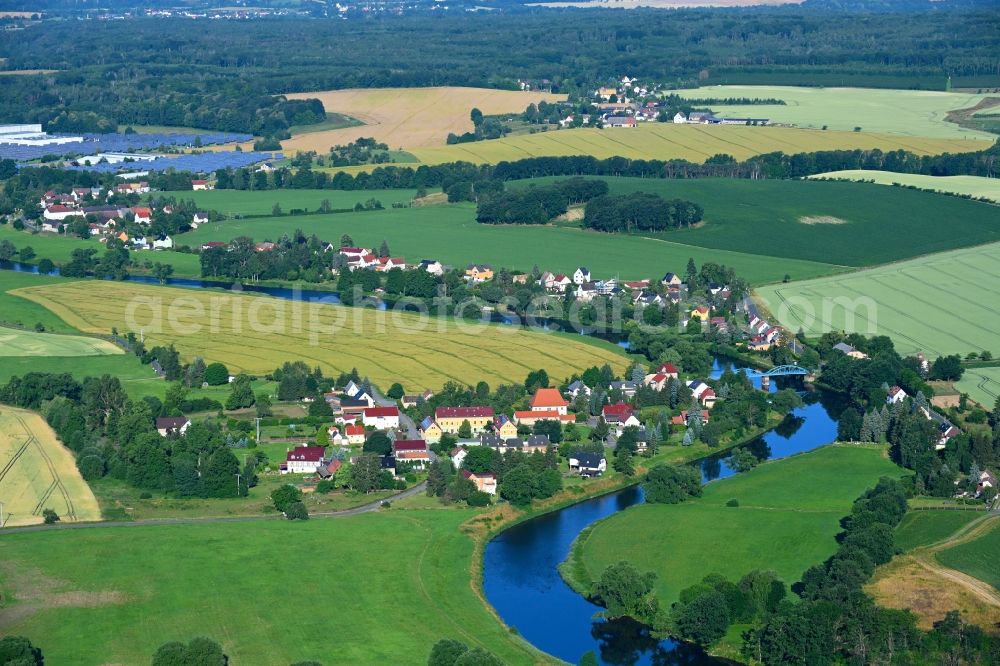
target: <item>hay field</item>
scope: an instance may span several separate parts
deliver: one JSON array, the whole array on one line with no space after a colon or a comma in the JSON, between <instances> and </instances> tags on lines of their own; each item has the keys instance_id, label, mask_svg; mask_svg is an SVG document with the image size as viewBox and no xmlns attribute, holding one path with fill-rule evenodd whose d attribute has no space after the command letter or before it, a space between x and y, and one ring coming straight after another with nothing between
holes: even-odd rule
<instances>
[{"instance_id":1,"label":"hay field","mask_svg":"<svg viewBox=\"0 0 1000 666\"><path fill-rule=\"evenodd\" d=\"M1000 398L1000 367L985 367L983 368L967 368L959 381L955 383L955 388L961 392L966 393L974 400L984 407L987 411L991 410Z\"/></svg>"},{"instance_id":2,"label":"hay field","mask_svg":"<svg viewBox=\"0 0 1000 666\"><path fill-rule=\"evenodd\" d=\"M89 487L80 475L72 455L56 438L54 433L39 414L2 405L0 412L0 499L3 504L4 527L43 523L42 511L47 508L53 509L64 522L100 520L101 516L97 501Z\"/></svg>"},{"instance_id":3,"label":"hay field","mask_svg":"<svg viewBox=\"0 0 1000 666\"><path fill-rule=\"evenodd\" d=\"M446 381L503 383L520 382L533 369L545 368L551 377L561 379L578 370L606 363L621 371L628 360L609 345L601 346L569 337L524 331L511 327L459 322L449 319L390 312L288 301L274 298L107 282L97 291L90 282L77 282L41 288L31 287L14 292L47 307L70 324L85 332L103 332L115 327L122 331L143 331L147 346L174 343L185 361L197 356L224 363L232 370L263 375L287 361L302 360L331 374L356 368L383 387L399 380L407 389L440 388Z\"/></svg>"},{"instance_id":4,"label":"hay field","mask_svg":"<svg viewBox=\"0 0 1000 666\"><path fill-rule=\"evenodd\" d=\"M756 293L762 303L790 330L802 328L811 336L830 330L844 330L889 335L902 355L923 351L931 358L946 354L988 350L995 354L1000 353L1000 309L996 296L1000 291L1000 243L945 252L848 274L759 288Z\"/></svg>"},{"instance_id":5,"label":"hay field","mask_svg":"<svg viewBox=\"0 0 1000 666\"><path fill-rule=\"evenodd\" d=\"M732 125L677 125L670 123L648 122L633 128L611 128L602 130L587 128L551 131L486 141L429 148L417 148L408 151L422 162L432 164L463 160L475 163L490 163L523 159L528 157L590 155L600 159L618 156L636 159L684 159L699 163L716 154L725 153L741 160L762 153L781 151L789 154L839 149L860 149L905 150L923 155L950 152L970 152L988 148L992 141L949 138L928 138L866 132L832 131L775 127L755 127Z\"/></svg>"},{"instance_id":6,"label":"hay field","mask_svg":"<svg viewBox=\"0 0 1000 666\"><path fill-rule=\"evenodd\" d=\"M851 131L860 126L862 131L919 137L996 140L996 135L965 128L945 120L950 111L973 107L987 96L982 94L930 91L853 88L818 88L782 86L721 85L675 91L679 95L692 98L773 98L785 100L786 105L720 105L711 107L716 113L739 117L767 117L773 122L818 129L826 125L831 130Z\"/></svg>"},{"instance_id":7,"label":"hay field","mask_svg":"<svg viewBox=\"0 0 1000 666\"><path fill-rule=\"evenodd\" d=\"M1000 203L1000 179L974 176L935 176L916 174L907 174L874 170L843 170L814 175L811 179L837 179L859 181L873 181L877 184L909 186L941 192L989 198Z\"/></svg>"},{"instance_id":8,"label":"hay field","mask_svg":"<svg viewBox=\"0 0 1000 666\"><path fill-rule=\"evenodd\" d=\"M82 336L60 335L8 328L0 326L0 357L75 356L95 356L124 353L121 349L109 341Z\"/></svg>"},{"instance_id":9,"label":"hay field","mask_svg":"<svg viewBox=\"0 0 1000 666\"><path fill-rule=\"evenodd\" d=\"M531 103L564 100L565 96L533 91L526 92L462 87L434 87L430 88L376 88L288 94L289 99L319 98L328 112L340 113L360 120L365 124L361 126L299 134L282 143L283 151L314 150L324 154L331 146L347 144L361 137L373 137L395 149L445 145L448 132L460 134L474 129L469 115L473 107L478 108L486 115L521 112Z\"/></svg>"}]
</instances>

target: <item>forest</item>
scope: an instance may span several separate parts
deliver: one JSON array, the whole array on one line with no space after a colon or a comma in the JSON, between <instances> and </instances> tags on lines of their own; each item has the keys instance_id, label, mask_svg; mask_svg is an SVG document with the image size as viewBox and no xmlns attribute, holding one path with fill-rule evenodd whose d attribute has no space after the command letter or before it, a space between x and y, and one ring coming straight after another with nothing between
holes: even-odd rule
<instances>
[{"instance_id":1,"label":"forest","mask_svg":"<svg viewBox=\"0 0 1000 666\"><path fill-rule=\"evenodd\" d=\"M671 84L760 83L944 89L949 75L954 86L990 86L1000 84L1000 17L987 9L968 8L944 12L869 13L781 7L772 9L700 11L694 10L617 12L520 10L513 21L506 11L377 18L347 21L283 18L242 22L202 20L195 31L187 19L145 18L101 23L101 30L81 29L76 21L47 21L21 31L0 33L0 54L9 69L54 69L58 73L0 78L0 122L57 122L60 128L78 131L105 123L181 125L265 135L324 118L315 101L294 104L272 95L354 87L456 85L514 89L520 80L558 92L585 92L624 75Z\"/></svg>"}]
</instances>

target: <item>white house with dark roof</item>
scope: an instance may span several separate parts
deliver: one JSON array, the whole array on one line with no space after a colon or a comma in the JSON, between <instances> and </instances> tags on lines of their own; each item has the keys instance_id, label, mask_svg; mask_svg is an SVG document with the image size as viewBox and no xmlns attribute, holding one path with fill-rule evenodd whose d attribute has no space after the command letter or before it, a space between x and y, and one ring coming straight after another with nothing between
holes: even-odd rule
<instances>
[{"instance_id":1,"label":"white house with dark roof","mask_svg":"<svg viewBox=\"0 0 1000 666\"><path fill-rule=\"evenodd\" d=\"M579 285L591 281L591 274L589 270L585 267L578 267L574 273L572 280L574 284Z\"/></svg>"}]
</instances>

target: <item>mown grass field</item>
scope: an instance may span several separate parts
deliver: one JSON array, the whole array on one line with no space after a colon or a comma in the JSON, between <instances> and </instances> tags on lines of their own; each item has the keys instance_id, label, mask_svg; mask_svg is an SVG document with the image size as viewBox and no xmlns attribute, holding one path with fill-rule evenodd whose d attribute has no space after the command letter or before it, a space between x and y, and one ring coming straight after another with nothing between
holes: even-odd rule
<instances>
[{"instance_id":1,"label":"mown grass field","mask_svg":"<svg viewBox=\"0 0 1000 666\"><path fill-rule=\"evenodd\" d=\"M2 587L15 598L8 609L0 610L0 632L28 636L52 664L146 664L159 644L206 635L221 643L233 664L283 665L311 659L325 664L423 664L434 642L446 636L491 650L512 666L548 663L495 621L469 583L473 543L458 526L474 514L468 510L395 511L335 519L313 519L304 523L274 521L60 531L5 535Z\"/></svg>"},{"instance_id":2,"label":"mown grass field","mask_svg":"<svg viewBox=\"0 0 1000 666\"><path fill-rule=\"evenodd\" d=\"M144 365L132 354L98 356L10 356L0 357L0 384L5 383L13 376L20 376L30 372L69 373L79 382L88 377L98 377L108 374L118 377L127 393L134 398L140 398L150 394L162 399L169 384L157 376L148 365ZM215 397L223 403L228 392Z\"/></svg>"},{"instance_id":3,"label":"mown grass field","mask_svg":"<svg viewBox=\"0 0 1000 666\"><path fill-rule=\"evenodd\" d=\"M202 227L178 238L177 242L193 246L212 240L227 241L244 234L258 240L275 240L298 229L335 242L346 232L357 244L377 248L383 239L387 240L393 253L415 263L424 258L434 258L457 268L475 262L529 272L534 266L555 272L570 272L585 264L595 275L603 277L619 276L623 279L659 278L668 271L680 272L690 257L698 263L714 262L734 267L740 275L753 284L780 281L786 273L799 280L843 271L829 263L784 259L776 261L773 257L700 247L671 241L591 232L578 229L549 226L494 226L476 224L474 207L468 203L370 212L227 221Z\"/></svg>"},{"instance_id":4,"label":"mown grass field","mask_svg":"<svg viewBox=\"0 0 1000 666\"><path fill-rule=\"evenodd\" d=\"M99 520L101 515L94 495L78 471L73 455L57 439L55 434L39 414L0 405L0 500L3 504L3 527L43 523L43 509L53 509L64 522L88 521Z\"/></svg>"},{"instance_id":5,"label":"mown grass field","mask_svg":"<svg viewBox=\"0 0 1000 666\"><path fill-rule=\"evenodd\" d=\"M765 117L774 122L810 128L850 131L860 126L863 131L911 136L964 139L975 138L995 140L997 136L964 128L945 119L949 111L973 107L985 96L981 94L929 91L852 88L816 88L781 86L723 85L676 91L681 96L697 98L773 98L785 100L786 105L721 105L711 107L718 114L733 117Z\"/></svg>"},{"instance_id":6,"label":"mown grass field","mask_svg":"<svg viewBox=\"0 0 1000 666\"><path fill-rule=\"evenodd\" d=\"M882 448L834 445L809 453L763 465L750 472L705 485L703 497L675 505L640 504L597 524L587 540L575 549L590 578L595 581L606 566L625 559L644 571L657 572L656 591L662 602L668 605L677 599L680 591L714 572L735 580L753 569L772 570L789 585L799 580L805 569L826 559L837 549L836 535L841 531L840 520L849 513L853 501L882 476L899 476L901 470L888 460ZM731 498L739 501L739 507L726 507Z\"/></svg>"},{"instance_id":7,"label":"mown grass field","mask_svg":"<svg viewBox=\"0 0 1000 666\"><path fill-rule=\"evenodd\" d=\"M36 263L43 258L47 258L58 264L69 262L74 249L93 249L97 251L96 257L100 258L105 253L105 246L96 240L87 240L72 236L53 234L32 234L15 230L8 225L1 225L0 230L0 240L10 240L19 250L27 246L32 247L37 255L31 262ZM195 255L169 251L140 251L130 253L132 260L141 264L147 262L169 264L174 266L176 276L197 276L200 272L199 258Z\"/></svg>"},{"instance_id":8,"label":"mown grass field","mask_svg":"<svg viewBox=\"0 0 1000 666\"><path fill-rule=\"evenodd\" d=\"M813 179L836 179L873 181L877 184L888 185L897 184L942 192L988 198L1000 202L1000 183L998 179L974 176L935 176L916 174L907 174L874 170L844 170L824 173L812 176Z\"/></svg>"},{"instance_id":9,"label":"mown grass field","mask_svg":"<svg viewBox=\"0 0 1000 666\"><path fill-rule=\"evenodd\" d=\"M294 303L282 299L108 282L95 291L93 282L78 282L55 286L17 290L17 294L48 307L68 323L85 332L143 330L147 346L174 343L185 361L197 356L225 363L232 372L267 373L287 361L302 360L331 374L357 368L377 384L387 386L398 380L409 390L439 387L449 380L468 383L484 380L490 383L521 382L529 371L544 367L553 378L562 378L590 366L608 363L620 371L626 364L626 357L609 348L565 337L530 332L510 327L459 322L451 319L316 304Z\"/></svg>"},{"instance_id":10,"label":"mown grass field","mask_svg":"<svg viewBox=\"0 0 1000 666\"><path fill-rule=\"evenodd\" d=\"M866 132L834 131L773 127L678 125L670 123L647 122L633 128L590 129L586 128L552 131L479 142L429 148L416 148L410 151L421 163L434 164L461 160L477 163L490 163L523 159L528 157L590 155L600 159L618 156L636 159L684 159L699 163L722 152L741 160L763 153L781 151L789 154L840 149L860 149L905 150L920 154L937 154L945 152L969 152L988 148L993 141L982 139L928 138Z\"/></svg>"},{"instance_id":11,"label":"mown grass field","mask_svg":"<svg viewBox=\"0 0 1000 666\"><path fill-rule=\"evenodd\" d=\"M896 546L905 552L921 546L926 546L946 538L973 520L982 516L980 512L956 510L922 510L908 512L895 530Z\"/></svg>"},{"instance_id":12,"label":"mown grass field","mask_svg":"<svg viewBox=\"0 0 1000 666\"><path fill-rule=\"evenodd\" d=\"M667 198L683 198L703 205L704 221L694 229L670 230L655 236L662 239L697 246L858 267L874 265L977 244L1000 241L1000 209L993 205L930 193L858 183L793 180L704 179L682 180L626 178L604 178L613 193L652 192ZM520 186L560 179L546 178L519 182Z\"/></svg>"},{"instance_id":13,"label":"mown grass field","mask_svg":"<svg viewBox=\"0 0 1000 666\"><path fill-rule=\"evenodd\" d=\"M97 356L123 353L119 347L108 341L90 337L51 334L8 328L0 326L0 357L78 356Z\"/></svg>"},{"instance_id":14,"label":"mown grass field","mask_svg":"<svg viewBox=\"0 0 1000 666\"><path fill-rule=\"evenodd\" d=\"M205 191L177 191L157 192L154 196L172 196L180 200L191 200L206 210L214 210L230 217L238 215L271 215L274 205L278 204L286 215L293 209L313 211L319 210L322 200L328 200L334 209L349 209L372 198L379 200L387 210L394 203L409 203L417 191L409 189L346 191L342 190L282 189L263 191L219 190Z\"/></svg>"},{"instance_id":15,"label":"mown grass field","mask_svg":"<svg viewBox=\"0 0 1000 666\"><path fill-rule=\"evenodd\" d=\"M0 322L32 328L39 322L48 330L63 333L78 333L79 331L68 325L46 308L8 293L15 288L54 285L70 281L64 278L21 273L0 269ZM2 370L4 361L0 359L0 370Z\"/></svg>"},{"instance_id":16,"label":"mown grass field","mask_svg":"<svg viewBox=\"0 0 1000 666\"><path fill-rule=\"evenodd\" d=\"M811 336L830 330L844 330L891 336L899 353L910 354L921 350L931 358L945 354L987 350L996 354L1000 348L1000 311L996 306L996 295L1000 290L1000 244L996 243L918 258L844 275L760 288L755 293L784 326L796 332L800 327Z\"/></svg>"},{"instance_id":17,"label":"mown grass field","mask_svg":"<svg viewBox=\"0 0 1000 666\"><path fill-rule=\"evenodd\" d=\"M993 408L1000 396L1000 367L987 367L983 368L967 368L961 379L954 386L960 391L968 394L974 400L982 405L988 411Z\"/></svg>"},{"instance_id":18,"label":"mown grass field","mask_svg":"<svg viewBox=\"0 0 1000 666\"><path fill-rule=\"evenodd\" d=\"M986 533L972 540L937 553L936 557L941 564L969 575L990 585L1000 591L1000 568L997 564L997 554L1000 550L1000 520L994 519L992 526Z\"/></svg>"},{"instance_id":19,"label":"mown grass field","mask_svg":"<svg viewBox=\"0 0 1000 666\"><path fill-rule=\"evenodd\" d=\"M363 122L363 126L302 133L282 142L283 151L311 150L326 153L333 145L345 145L361 137L372 137L394 149L407 149L424 146L443 146L449 133L461 134L473 130L470 113L473 108L478 108L486 115L521 112L530 104L544 100L551 102L565 99L565 95L555 95L533 91L527 92L461 87L428 87L430 88L355 89L289 94L290 99L319 98L327 111L345 114Z\"/></svg>"}]
</instances>

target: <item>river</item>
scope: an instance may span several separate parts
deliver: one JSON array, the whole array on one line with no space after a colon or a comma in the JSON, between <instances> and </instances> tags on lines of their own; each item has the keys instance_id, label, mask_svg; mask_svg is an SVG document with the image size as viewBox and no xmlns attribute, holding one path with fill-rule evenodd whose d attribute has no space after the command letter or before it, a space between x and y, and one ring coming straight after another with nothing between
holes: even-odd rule
<instances>
[{"instance_id":1,"label":"river","mask_svg":"<svg viewBox=\"0 0 1000 666\"><path fill-rule=\"evenodd\" d=\"M537 517L502 532L487 545L484 557L484 590L487 598L507 625L514 628L538 649L574 664L589 650L598 655L599 663L611 666L653 665L658 666L720 664L697 647L683 642L655 639L645 625L628 618L608 621L594 617L601 609L578 594L562 580L557 568L567 557L573 541L584 528L617 512L644 501L641 487L635 486ZM836 419L843 407L832 393L804 392L805 405L792 411L781 424L746 445L761 460L782 458L826 445L836 439ZM214 288L265 294L273 297L337 304L340 300L335 292L176 278L169 278L167 286L199 289ZM729 453L720 453L698 461L705 483L736 474L725 461ZM0 269L38 273L38 266L0 261ZM728 367L742 367L716 358L711 375L715 379ZM154 277L128 276L127 281L146 284L161 284ZM785 385L796 387L792 378L771 383L772 392ZM753 381L759 388L760 378Z\"/></svg>"},{"instance_id":2,"label":"river","mask_svg":"<svg viewBox=\"0 0 1000 666\"><path fill-rule=\"evenodd\" d=\"M681 642L654 638L646 626L628 618L610 621L593 617L603 609L578 594L563 581L557 568L568 556L572 542L583 529L595 522L644 501L641 487L634 486L612 494L592 499L527 521L502 532L487 545L484 556L484 590L488 600L506 623L539 649L575 665L587 651L593 651L601 664L618 666L645 665L666 666L725 663L707 655L696 646ZM794 410L780 425L749 443L750 449L761 459L776 459L817 448L836 440L836 417L844 407L833 394L810 392L804 394L805 406ZM736 474L724 461L729 454L721 453L699 461L704 483ZM718 376L723 366L717 361L712 375Z\"/></svg>"}]
</instances>

